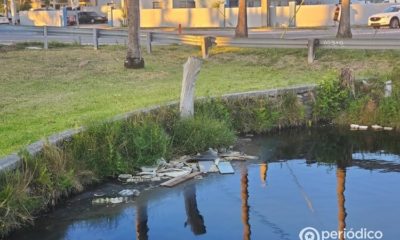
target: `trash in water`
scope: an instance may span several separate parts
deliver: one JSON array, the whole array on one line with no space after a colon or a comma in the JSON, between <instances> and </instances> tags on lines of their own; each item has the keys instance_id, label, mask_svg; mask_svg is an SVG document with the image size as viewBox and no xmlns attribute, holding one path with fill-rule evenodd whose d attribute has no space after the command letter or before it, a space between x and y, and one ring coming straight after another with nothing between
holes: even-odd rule
<instances>
[{"instance_id":1,"label":"trash in water","mask_svg":"<svg viewBox=\"0 0 400 240\"><path fill-rule=\"evenodd\" d=\"M186 181L195 177L202 174L200 173L202 172L195 172L187 175L174 178L167 181L161 184L161 186L168 187L172 187Z\"/></svg>"},{"instance_id":2,"label":"trash in water","mask_svg":"<svg viewBox=\"0 0 400 240\"><path fill-rule=\"evenodd\" d=\"M198 162L200 172L207 173L212 171L209 171L214 169L211 167L215 166L215 165L214 161L202 161Z\"/></svg>"},{"instance_id":3,"label":"trash in water","mask_svg":"<svg viewBox=\"0 0 400 240\"><path fill-rule=\"evenodd\" d=\"M181 169L177 168L174 168L159 170L157 174L157 175L161 177L165 176L173 178L182 176L190 174L192 170L193 169L189 167L185 167Z\"/></svg>"},{"instance_id":4,"label":"trash in water","mask_svg":"<svg viewBox=\"0 0 400 240\"><path fill-rule=\"evenodd\" d=\"M354 124L350 124L350 129L353 130L358 130L359 126L360 125Z\"/></svg>"},{"instance_id":5,"label":"trash in water","mask_svg":"<svg viewBox=\"0 0 400 240\"><path fill-rule=\"evenodd\" d=\"M194 156L193 159L197 160L198 161L214 161L217 157L218 159L218 152L211 148L210 149L205 152L204 152L199 155Z\"/></svg>"},{"instance_id":6,"label":"trash in water","mask_svg":"<svg viewBox=\"0 0 400 240\"><path fill-rule=\"evenodd\" d=\"M224 161L220 161L217 166L218 166L218 168L221 174L227 174L234 173L234 170L231 164L229 163L231 162Z\"/></svg>"},{"instance_id":7,"label":"trash in water","mask_svg":"<svg viewBox=\"0 0 400 240\"><path fill-rule=\"evenodd\" d=\"M373 130L381 130L384 128L382 126L378 125L374 124L376 125L373 125L371 126Z\"/></svg>"},{"instance_id":8,"label":"trash in water","mask_svg":"<svg viewBox=\"0 0 400 240\"><path fill-rule=\"evenodd\" d=\"M138 196L140 195L140 191L139 191L135 189L123 189L125 190L121 190L118 194L121 196L126 197L134 196Z\"/></svg>"},{"instance_id":9,"label":"trash in water","mask_svg":"<svg viewBox=\"0 0 400 240\"><path fill-rule=\"evenodd\" d=\"M93 194L95 198L96 197L101 197L105 196L105 193L99 192L100 193L95 193Z\"/></svg>"},{"instance_id":10,"label":"trash in water","mask_svg":"<svg viewBox=\"0 0 400 240\"><path fill-rule=\"evenodd\" d=\"M118 176L118 180L123 182L127 182L127 178L128 179L132 178L132 175L130 174L121 174Z\"/></svg>"},{"instance_id":11,"label":"trash in water","mask_svg":"<svg viewBox=\"0 0 400 240\"><path fill-rule=\"evenodd\" d=\"M93 200L92 199L92 204L111 204L117 204L130 201L128 197L114 197L108 198L108 197L106 198L97 198Z\"/></svg>"},{"instance_id":12,"label":"trash in water","mask_svg":"<svg viewBox=\"0 0 400 240\"><path fill-rule=\"evenodd\" d=\"M220 155L223 159L224 160L234 161L235 160L241 161L250 160L256 160L259 158L256 156L252 156L248 155L238 152L233 151L229 151L229 152L221 154Z\"/></svg>"}]
</instances>

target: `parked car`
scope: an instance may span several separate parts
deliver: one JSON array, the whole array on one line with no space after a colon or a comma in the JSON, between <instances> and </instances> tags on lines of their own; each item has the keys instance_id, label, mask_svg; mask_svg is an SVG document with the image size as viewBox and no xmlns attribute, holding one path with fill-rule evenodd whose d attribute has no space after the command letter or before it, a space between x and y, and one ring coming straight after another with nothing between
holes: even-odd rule
<instances>
[{"instance_id":1,"label":"parked car","mask_svg":"<svg viewBox=\"0 0 400 240\"><path fill-rule=\"evenodd\" d=\"M101 15L95 12L79 12L78 15L79 23L92 23L90 24L99 23L107 23L108 21L107 17Z\"/></svg>"},{"instance_id":2,"label":"parked car","mask_svg":"<svg viewBox=\"0 0 400 240\"><path fill-rule=\"evenodd\" d=\"M388 26L391 28L399 28L400 24L400 5L392 5L384 10L384 12L382 13L375 14L369 17L368 24L368 26L371 26L375 28L379 28L383 26Z\"/></svg>"},{"instance_id":3,"label":"parked car","mask_svg":"<svg viewBox=\"0 0 400 240\"><path fill-rule=\"evenodd\" d=\"M0 24L9 24L10 22L8 18L2 15L0 15Z\"/></svg>"}]
</instances>

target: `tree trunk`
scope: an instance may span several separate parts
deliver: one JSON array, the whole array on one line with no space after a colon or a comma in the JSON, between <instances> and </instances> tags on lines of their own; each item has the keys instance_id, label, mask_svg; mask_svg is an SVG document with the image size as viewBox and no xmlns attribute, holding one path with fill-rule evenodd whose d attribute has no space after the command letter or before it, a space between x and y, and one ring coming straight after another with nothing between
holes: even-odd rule
<instances>
[{"instance_id":1,"label":"tree trunk","mask_svg":"<svg viewBox=\"0 0 400 240\"><path fill-rule=\"evenodd\" d=\"M337 38L352 38L351 28L350 21L350 0L342 0L341 7L341 9L340 20L337 34Z\"/></svg>"},{"instance_id":2,"label":"tree trunk","mask_svg":"<svg viewBox=\"0 0 400 240\"><path fill-rule=\"evenodd\" d=\"M189 57L187 61L184 65L181 94L180 101L180 114L182 118L188 118L193 117L194 113L195 86L195 82L200 71L202 62L198 59L194 57Z\"/></svg>"},{"instance_id":3,"label":"tree trunk","mask_svg":"<svg viewBox=\"0 0 400 240\"><path fill-rule=\"evenodd\" d=\"M124 66L127 68L134 68L132 69L144 68L144 60L141 56L140 47L140 38L139 34L140 28L140 11L139 0L128 0L128 44L127 54Z\"/></svg>"},{"instance_id":4,"label":"tree trunk","mask_svg":"<svg viewBox=\"0 0 400 240\"><path fill-rule=\"evenodd\" d=\"M248 37L247 18L247 0L239 0L239 5L238 20L237 25L235 31L235 37L242 38L246 38Z\"/></svg>"}]
</instances>

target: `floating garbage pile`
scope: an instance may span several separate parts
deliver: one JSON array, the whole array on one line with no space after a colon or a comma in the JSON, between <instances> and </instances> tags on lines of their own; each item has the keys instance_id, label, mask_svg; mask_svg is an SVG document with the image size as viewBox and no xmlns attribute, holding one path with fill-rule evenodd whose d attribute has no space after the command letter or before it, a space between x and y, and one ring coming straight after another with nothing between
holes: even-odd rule
<instances>
[{"instance_id":1,"label":"floating garbage pile","mask_svg":"<svg viewBox=\"0 0 400 240\"><path fill-rule=\"evenodd\" d=\"M383 130L386 131L392 131L393 129L393 127L386 127L375 124L371 126L371 129L377 131ZM368 130L369 126L360 125L356 124L350 124L350 130Z\"/></svg>"},{"instance_id":2,"label":"floating garbage pile","mask_svg":"<svg viewBox=\"0 0 400 240\"><path fill-rule=\"evenodd\" d=\"M190 179L202 179L204 174L210 173L233 174L234 170L231 164L231 161L237 161L256 160L258 157L248 155L235 151L228 151L224 148L219 151L210 148L209 150L203 153L192 156L183 156L178 159L175 159L168 162L161 157L154 166L145 166L140 168L140 171L133 174L120 174L117 179L124 184L141 184L145 183L150 184L154 183L158 186L169 187L173 187ZM125 189L120 191L117 196L106 196L106 194L95 194L91 204L97 205L112 204L126 203L131 201L141 193L136 189Z\"/></svg>"},{"instance_id":3,"label":"floating garbage pile","mask_svg":"<svg viewBox=\"0 0 400 240\"><path fill-rule=\"evenodd\" d=\"M224 174L235 173L230 161L241 161L257 159L257 157L248 155L234 151L221 150L220 153L216 150L210 148L207 152L193 156L183 156L180 158L167 162L163 159L158 160L156 166L146 166L141 168L141 171L135 174L122 174L118 176L118 180L124 183L133 183L156 182L164 181L159 185L167 187L172 187L191 178L201 178L201 174L206 173L218 173Z\"/></svg>"}]
</instances>

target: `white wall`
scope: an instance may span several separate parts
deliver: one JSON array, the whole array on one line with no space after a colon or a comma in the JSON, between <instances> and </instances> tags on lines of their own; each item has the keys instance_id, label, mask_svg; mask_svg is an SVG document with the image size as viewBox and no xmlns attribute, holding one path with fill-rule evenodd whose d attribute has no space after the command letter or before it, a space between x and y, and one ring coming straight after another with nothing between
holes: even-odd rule
<instances>
[{"instance_id":1,"label":"white wall","mask_svg":"<svg viewBox=\"0 0 400 240\"><path fill-rule=\"evenodd\" d=\"M20 11L19 13L20 19L20 24L22 25L35 26L62 26L62 11Z\"/></svg>"},{"instance_id":2,"label":"white wall","mask_svg":"<svg viewBox=\"0 0 400 240\"><path fill-rule=\"evenodd\" d=\"M178 27L179 23L183 27L220 27L220 22L219 13L218 9L212 8L199 8L187 9L184 8L180 9L141 9L141 27Z\"/></svg>"},{"instance_id":3,"label":"white wall","mask_svg":"<svg viewBox=\"0 0 400 240\"><path fill-rule=\"evenodd\" d=\"M334 26L333 17L334 12L335 8L335 5L332 4L328 5L309 5L297 6L298 10L296 17L296 27L311 27L330 26ZM381 12L386 8L393 4L351 4L351 25L367 25L368 21L368 17L374 14ZM289 7L285 6L286 7L276 7L275 14L272 21L274 27L283 26L287 26L289 22Z\"/></svg>"},{"instance_id":4,"label":"white wall","mask_svg":"<svg viewBox=\"0 0 400 240\"><path fill-rule=\"evenodd\" d=\"M261 7L249 7L247 9L248 27L259 27L263 26L262 23L261 11ZM236 27L237 23L238 15L238 8L225 8L225 19L226 27ZM221 17L223 18L223 14Z\"/></svg>"},{"instance_id":5,"label":"white wall","mask_svg":"<svg viewBox=\"0 0 400 240\"><path fill-rule=\"evenodd\" d=\"M158 27L176 27L180 24L184 27L200 28L215 27L224 27L224 18L225 20L225 27L235 27L237 23L238 8L225 8L225 18L224 15L224 8L186 8L174 9L170 8L164 9L141 9L141 26L153 28ZM302 27L333 26L333 21L334 5L305 5L298 8L298 12L296 18L296 27ZM61 26L61 11L21 11L20 16L22 25L49 26ZM353 25L367 25L368 17L373 14L381 12L387 7L393 4L353 4L351 7L351 21ZM273 7L271 13L272 26L277 27L288 26L290 16L289 6L283 7ZM261 7L248 7L248 27L260 27L266 24L262 22L261 11ZM122 20L122 12L114 13L114 22L117 26L120 18ZM105 10L101 9L101 13L107 13L108 7Z\"/></svg>"}]
</instances>

